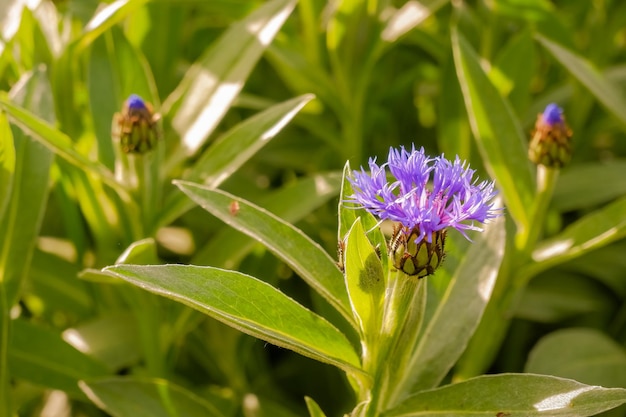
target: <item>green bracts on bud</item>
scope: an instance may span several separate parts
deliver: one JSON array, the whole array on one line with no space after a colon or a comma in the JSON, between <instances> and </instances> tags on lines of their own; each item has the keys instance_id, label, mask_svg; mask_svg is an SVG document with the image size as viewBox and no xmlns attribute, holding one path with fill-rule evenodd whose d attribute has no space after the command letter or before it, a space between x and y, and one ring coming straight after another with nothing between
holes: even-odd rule
<instances>
[{"instance_id":1,"label":"green bracts on bud","mask_svg":"<svg viewBox=\"0 0 626 417\"><path fill-rule=\"evenodd\" d=\"M556 117L546 117L545 113L539 115L532 136L529 146L528 156L533 163L543 165L549 168L561 168L567 164L571 159L572 150L571 143L572 131L567 125L561 113Z\"/></svg>"},{"instance_id":2,"label":"green bracts on bud","mask_svg":"<svg viewBox=\"0 0 626 417\"><path fill-rule=\"evenodd\" d=\"M393 261L394 267L399 270L410 276L416 276L420 278L433 274L440 265L445 255L444 251L446 231L442 230L431 234L431 243L423 239L418 241L419 233L417 229L410 230L398 224L394 229L390 242L390 257Z\"/></svg>"},{"instance_id":3,"label":"green bracts on bud","mask_svg":"<svg viewBox=\"0 0 626 417\"><path fill-rule=\"evenodd\" d=\"M117 129L116 136L119 137L121 150L126 154L131 153L144 154L155 147L158 139L157 125L158 115L154 114L151 106L149 103L141 101L138 107L135 102L129 105L129 100L127 100L121 113L115 114L115 126Z\"/></svg>"}]
</instances>

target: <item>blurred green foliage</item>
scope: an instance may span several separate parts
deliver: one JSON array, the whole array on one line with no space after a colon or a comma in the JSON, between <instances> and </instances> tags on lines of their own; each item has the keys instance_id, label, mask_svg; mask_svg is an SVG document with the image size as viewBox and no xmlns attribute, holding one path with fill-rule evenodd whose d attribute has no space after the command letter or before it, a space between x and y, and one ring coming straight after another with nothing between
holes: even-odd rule
<instances>
[{"instance_id":1,"label":"blurred green foliage","mask_svg":"<svg viewBox=\"0 0 626 417\"><path fill-rule=\"evenodd\" d=\"M302 416L321 408L329 416L349 412L356 404L349 381L339 370L254 339L182 305L119 282L100 270L115 263L192 263L242 271L269 283L343 330L349 325L285 263L253 239L243 236L193 204L171 181L181 179L224 190L257 204L284 220L293 223L334 257L337 243L337 206L342 168L348 159L354 168L386 153L391 145L424 146L430 154L458 155L496 183L507 206L507 250L521 259L508 259L475 337L446 382L491 372L532 372L574 378L583 383L626 388L626 265L624 260L626 225L626 3L618 0L450 0L298 0L117 0L3 1L0 5L0 278L0 416L68 415L170 415L180 405L182 415ZM555 180L554 195L536 215L535 168L525 158L527 141L538 113L551 101L562 106L573 133L573 160ZM110 127L129 94L140 94L159 114L160 148L140 160L120 155ZM428 278L429 292L443 294L447 272ZM571 347L566 360L556 361L563 346ZM359 344L354 332L346 331L353 344ZM610 415L626 415L622 407Z\"/></svg>"}]
</instances>

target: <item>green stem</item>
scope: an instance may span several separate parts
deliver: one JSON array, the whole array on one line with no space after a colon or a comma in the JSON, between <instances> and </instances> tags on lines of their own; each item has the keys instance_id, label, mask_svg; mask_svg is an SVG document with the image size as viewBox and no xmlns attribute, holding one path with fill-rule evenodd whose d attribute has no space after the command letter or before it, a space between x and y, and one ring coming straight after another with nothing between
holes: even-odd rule
<instances>
[{"instance_id":1,"label":"green stem","mask_svg":"<svg viewBox=\"0 0 626 417\"><path fill-rule=\"evenodd\" d=\"M10 378L8 366L8 353L10 342L10 328L11 324L10 317L10 309L6 297L5 287L0 278L0 417L11 417L12 414Z\"/></svg>"}]
</instances>

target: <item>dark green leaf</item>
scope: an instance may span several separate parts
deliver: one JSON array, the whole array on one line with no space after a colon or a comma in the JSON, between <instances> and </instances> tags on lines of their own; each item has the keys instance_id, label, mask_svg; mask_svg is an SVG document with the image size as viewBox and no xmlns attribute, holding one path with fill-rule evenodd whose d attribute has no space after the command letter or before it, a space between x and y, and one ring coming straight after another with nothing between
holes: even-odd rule
<instances>
[{"instance_id":1,"label":"dark green leaf","mask_svg":"<svg viewBox=\"0 0 626 417\"><path fill-rule=\"evenodd\" d=\"M115 417L135 417L139 416L162 417L178 416L183 417L220 417L225 416L215 406L185 389L165 380L158 379L142 379L134 377L118 377L109 379L86 381L80 381L80 387L90 400L103 410Z\"/></svg>"},{"instance_id":2,"label":"dark green leaf","mask_svg":"<svg viewBox=\"0 0 626 417\"><path fill-rule=\"evenodd\" d=\"M546 374L569 378L591 385L626 388L626 354L623 347L598 330L584 328L561 329L545 336L538 342L530 353L525 368L525 372Z\"/></svg>"},{"instance_id":3,"label":"dark green leaf","mask_svg":"<svg viewBox=\"0 0 626 417\"><path fill-rule=\"evenodd\" d=\"M81 352L63 340L60 335L54 331L39 327L22 319L12 321L12 338L9 353L9 368L13 376L49 388L63 390L73 397L84 398L83 394L78 387L78 380L105 376L110 374L103 364Z\"/></svg>"},{"instance_id":4,"label":"dark green leaf","mask_svg":"<svg viewBox=\"0 0 626 417\"><path fill-rule=\"evenodd\" d=\"M207 267L179 265L149 266L115 265L104 270L151 292L173 299L196 309L248 334L289 349L323 362L330 363L350 372L359 371L359 360L353 348L343 334L325 320L288 297L270 285L255 278L236 272Z\"/></svg>"}]
</instances>

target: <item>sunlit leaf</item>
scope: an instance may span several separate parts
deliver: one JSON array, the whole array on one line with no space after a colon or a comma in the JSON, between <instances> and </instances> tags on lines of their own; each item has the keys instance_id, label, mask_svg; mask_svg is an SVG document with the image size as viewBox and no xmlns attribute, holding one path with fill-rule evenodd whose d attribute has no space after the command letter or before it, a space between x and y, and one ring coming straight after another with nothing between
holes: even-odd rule
<instances>
[{"instance_id":1,"label":"sunlit leaf","mask_svg":"<svg viewBox=\"0 0 626 417\"><path fill-rule=\"evenodd\" d=\"M353 322L352 314L350 310L348 298L341 273L330 256L317 244L299 230L267 211L244 200L220 190L212 190L201 185L188 182L176 181L176 185L200 206L232 227L252 237L260 242L291 267L315 290L333 305L349 322Z\"/></svg>"},{"instance_id":2,"label":"sunlit leaf","mask_svg":"<svg viewBox=\"0 0 626 417\"><path fill-rule=\"evenodd\" d=\"M477 377L466 381L413 395L392 410L383 413L383 417L499 417L518 416L533 417L545 416L582 417L591 416L626 403L626 389L601 387L585 385L572 380L549 376L529 374L502 374Z\"/></svg>"},{"instance_id":3,"label":"sunlit leaf","mask_svg":"<svg viewBox=\"0 0 626 417\"><path fill-rule=\"evenodd\" d=\"M349 372L359 371L359 360L353 348L345 336L323 318L308 310L270 285L253 277L237 272L208 267L180 265L148 266L124 265L115 265L104 270L146 290L178 301L202 312L246 333L282 347L287 348L320 361L335 365Z\"/></svg>"}]
</instances>

